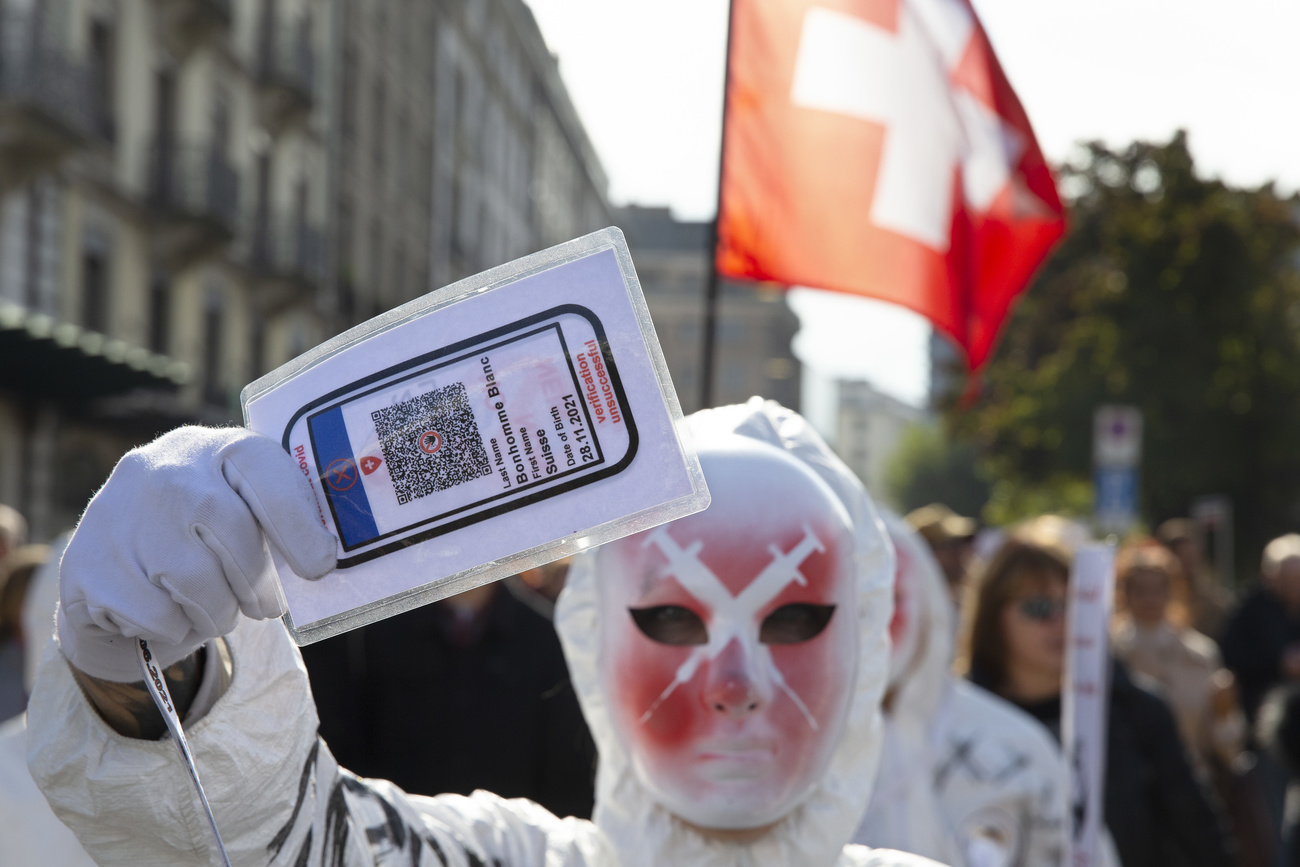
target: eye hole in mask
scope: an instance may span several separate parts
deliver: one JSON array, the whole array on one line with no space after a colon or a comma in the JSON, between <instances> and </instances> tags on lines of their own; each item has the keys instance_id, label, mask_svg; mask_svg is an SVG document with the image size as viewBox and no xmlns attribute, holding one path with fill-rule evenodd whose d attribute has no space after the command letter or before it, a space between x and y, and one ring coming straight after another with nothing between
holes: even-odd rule
<instances>
[{"instance_id":1,"label":"eye hole in mask","mask_svg":"<svg viewBox=\"0 0 1300 867\"><path fill-rule=\"evenodd\" d=\"M680 606L667 605L628 610L636 626L645 636L658 643L677 646L700 645L706 644L708 640L707 626L699 616L687 608Z\"/></svg>"},{"instance_id":2,"label":"eye hole in mask","mask_svg":"<svg viewBox=\"0 0 1300 867\"><path fill-rule=\"evenodd\" d=\"M780 607L767 616L761 625L759 637L760 642L773 645L794 644L810 640L820 634L828 625L835 610L835 605L821 605L809 603L792 603Z\"/></svg>"}]
</instances>

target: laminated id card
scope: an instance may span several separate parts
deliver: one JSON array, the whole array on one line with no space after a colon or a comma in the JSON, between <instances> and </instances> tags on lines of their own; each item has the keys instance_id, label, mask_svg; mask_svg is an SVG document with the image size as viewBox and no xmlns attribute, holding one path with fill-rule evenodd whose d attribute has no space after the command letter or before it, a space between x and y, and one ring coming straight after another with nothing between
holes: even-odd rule
<instances>
[{"instance_id":1,"label":"laminated id card","mask_svg":"<svg viewBox=\"0 0 1300 867\"><path fill-rule=\"evenodd\" d=\"M247 427L279 440L313 486L323 525L337 538L338 569L318 581L303 580L276 556L276 565L289 610L285 621L302 645L703 509L709 498L621 232L613 227L519 260L426 295L344 333L246 387L242 399Z\"/></svg>"}]
</instances>

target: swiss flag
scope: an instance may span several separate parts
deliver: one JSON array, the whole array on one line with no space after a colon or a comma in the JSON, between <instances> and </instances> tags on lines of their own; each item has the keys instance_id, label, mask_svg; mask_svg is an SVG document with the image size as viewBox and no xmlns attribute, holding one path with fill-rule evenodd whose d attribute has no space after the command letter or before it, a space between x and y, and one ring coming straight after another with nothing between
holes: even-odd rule
<instances>
[{"instance_id":1,"label":"swiss flag","mask_svg":"<svg viewBox=\"0 0 1300 867\"><path fill-rule=\"evenodd\" d=\"M1064 229L1063 207L1024 111L1002 71L968 0L732 0L732 25L716 267L722 275L861 294L910 307L964 347L972 370L986 362L1008 309Z\"/></svg>"}]
</instances>

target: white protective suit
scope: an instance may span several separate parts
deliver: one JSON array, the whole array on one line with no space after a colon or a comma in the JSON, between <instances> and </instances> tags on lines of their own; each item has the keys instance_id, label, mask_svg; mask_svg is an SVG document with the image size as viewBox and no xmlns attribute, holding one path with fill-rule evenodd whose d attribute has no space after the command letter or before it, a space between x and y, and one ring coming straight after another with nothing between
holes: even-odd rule
<instances>
[{"instance_id":1,"label":"white protective suit","mask_svg":"<svg viewBox=\"0 0 1300 867\"><path fill-rule=\"evenodd\" d=\"M922 538L899 517L886 514L885 520L898 557L896 601L898 609L892 629L898 650L891 665L891 705L885 716L886 754L869 809L853 839L911 851L971 867L1052 867L1063 863L1068 832L1066 771L1061 752L1048 731L1019 709L951 674L954 611L939 567Z\"/></svg>"},{"instance_id":2,"label":"white protective suit","mask_svg":"<svg viewBox=\"0 0 1300 867\"><path fill-rule=\"evenodd\" d=\"M0 725L0 862L7 867L88 867L94 863L72 833L54 814L30 775L26 760L26 716L22 713ZM24 670L26 690L31 693L38 663L50 631L58 598L58 562L69 537L65 534L51 545L50 559L36 570L28 587L23 608Z\"/></svg>"},{"instance_id":3,"label":"white protective suit","mask_svg":"<svg viewBox=\"0 0 1300 867\"><path fill-rule=\"evenodd\" d=\"M602 754L595 823L555 817L536 804L478 792L471 796L412 797L385 781L359 779L339 767L320 738L308 681L297 650L280 623L242 618L227 639L234 668L230 685L201 719L187 721L187 731L207 793L233 863L301 865L504 865L567 865L712 864L867 865L915 867L931 863L911 855L844 846L866 802L879 748L879 701L886 677L890 550L861 486L798 416L771 405L755 402L716 416L803 459L842 496L858 530L858 621L863 635L850 711L830 769L800 807L752 844L711 842L659 809L639 789L610 738L592 668L590 581L579 572L573 591L561 605L561 628L577 685ZM29 765L54 809L101 864L212 864L211 842L198 800L171 742L131 739L114 733L83 698L57 642L49 643L29 710Z\"/></svg>"}]
</instances>

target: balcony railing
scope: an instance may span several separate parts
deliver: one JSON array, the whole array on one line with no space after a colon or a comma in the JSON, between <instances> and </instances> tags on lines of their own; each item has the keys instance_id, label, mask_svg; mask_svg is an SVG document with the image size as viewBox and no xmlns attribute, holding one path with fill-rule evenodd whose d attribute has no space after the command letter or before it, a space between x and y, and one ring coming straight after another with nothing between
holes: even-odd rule
<instances>
[{"instance_id":1,"label":"balcony railing","mask_svg":"<svg viewBox=\"0 0 1300 867\"><path fill-rule=\"evenodd\" d=\"M237 172L213 144L190 144L180 145L156 140L149 146L147 176L147 200L151 206L172 215L203 219L217 223L226 233L233 233L239 213L238 202L239 185Z\"/></svg>"},{"instance_id":2,"label":"balcony railing","mask_svg":"<svg viewBox=\"0 0 1300 867\"><path fill-rule=\"evenodd\" d=\"M46 120L59 125L70 135L84 137L92 135L96 127L96 111L87 68L71 60L64 52L43 42L38 31L38 18L29 13L7 8L0 8L0 96L7 102L35 110Z\"/></svg>"},{"instance_id":3,"label":"balcony railing","mask_svg":"<svg viewBox=\"0 0 1300 867\"><path fill-rule=\"evenodd\" d=\"M301 26L291 27L272 21L263 22L259 36L257 66L258 78L264 85L288 89L304 102L311 103L314 94L315 60L308 31Z\"/></svg>"},{"instance_id":4,"label":"balcony railing","mask_svg":"<svg viewBox=\"0 0 1300 867\"><path fill-rule=\"evenodd\" d=\"M254 270L268 277L303 282L318 286L323 280L325 272L323 239L321 231L302 218L281 215L258 226L255 222L251 245L250 264Z\"/></svg>"}]
</instances>

